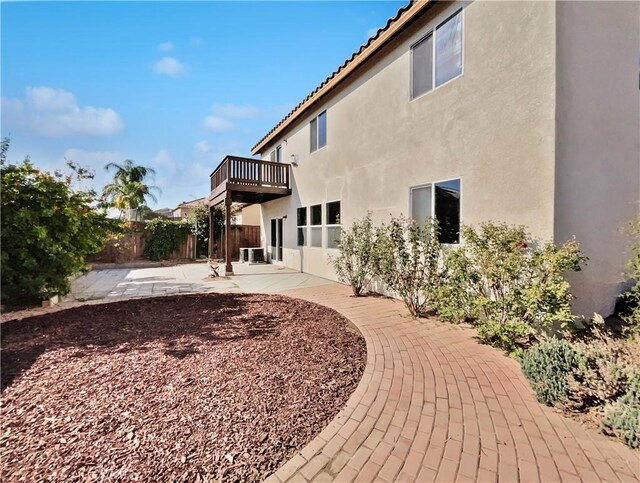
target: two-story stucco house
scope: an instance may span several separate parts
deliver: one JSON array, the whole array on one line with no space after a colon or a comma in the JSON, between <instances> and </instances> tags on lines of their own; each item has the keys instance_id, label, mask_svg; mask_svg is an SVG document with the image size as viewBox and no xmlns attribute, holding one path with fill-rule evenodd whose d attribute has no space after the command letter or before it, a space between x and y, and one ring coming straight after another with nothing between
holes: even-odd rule
<instances>
[{"instance_id":1,"label":"two-story stucco house","mask_svg":"<svg viewBox=\"0 0 640 483\"><path fill-rule=\"evenodd\" d=\"M261 161L228 156L212 175L210 203L240 201L260 203L263 244L271 261L323 277L336 279L329 258L336 248L341 228L370 211L378 221L401 213L420 220L433 215L449 228L442 233L444 243L459 243L459 224L474 224L490 220L525 225L534 236L560 242L575 236L590 259L587 268L571 277L578 313L611 313L623 280L623 267L630 243L619 230L638 213L640 194L640 96L638 72L640 3L636 2L448 2L426 1L408 4L253 147Z\"/></svg>"}]
</instances>

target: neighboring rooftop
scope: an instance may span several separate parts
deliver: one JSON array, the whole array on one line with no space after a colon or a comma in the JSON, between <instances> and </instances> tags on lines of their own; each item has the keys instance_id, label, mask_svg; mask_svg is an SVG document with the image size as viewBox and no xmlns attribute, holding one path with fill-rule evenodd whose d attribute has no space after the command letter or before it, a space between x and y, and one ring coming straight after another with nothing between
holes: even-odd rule
<instances>
[{"instance_id":1,"label":"neighboring rooftop","mask_svg":"<svg viewBox=\"0 0 640 483\"><path fill-rule=\"evenodd\" d=\"M202 197L197 199L189 201L184 201L178 205L175 209L183 208L188 207L192 207L203 204L207 204L207 199L206 197Z\"/></svg>"}]
</instances>

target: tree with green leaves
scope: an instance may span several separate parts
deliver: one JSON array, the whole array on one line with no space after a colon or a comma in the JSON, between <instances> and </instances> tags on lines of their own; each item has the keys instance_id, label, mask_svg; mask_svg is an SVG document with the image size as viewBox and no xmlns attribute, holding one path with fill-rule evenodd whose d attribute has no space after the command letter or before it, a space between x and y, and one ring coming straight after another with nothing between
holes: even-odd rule
<instances>
[{"instance_id":1,"label":"tree with green leaves","mask_svg":"<svg viewBox=\"0 0 640 483\"><path fill-rule=\"evenodd\" d=\"M112 182L106 185L103 190L103 197L115 208L120 210L121 215L127 210L137 210L146 205L147 198L157 202L154 192L160 193L160 189L156 186L146 184L145 181L151 176L155 176L155 171L151 168L140 165L136 165L132 160L125 160L123 165L111 162L104 167L108 171L115 170Z\"/></svg>"},{"instance_id":2,"label":"tree with green leaves","mask_svg":"<svg viewBox=\"0 0 640 483\"><path fill-rule=\"evenodd\" d=\"M2 302L11 306L29 305L58 294L63 295L70 290L69 277L81 271L85 265L85 256L100 251L106 242L110 233L118 230L119 223L107 218L105 210L100 208L97 194L93 191L83 191L73 187L74 178L78 181L91 176L72 162L67 163L73 174L64 176L59 170L52 174L38 169L27 158L20 164L7 163L6 156L9 143L5 138L2 142L1 189L1 241L0 258L2 266L1 277L2 287L1 296Z\"/></svg>"},{"instance_id":3,"label":"tree with green leaves","mask_svg":"<svg viewBox=\"0 0 640 483\"><path fill-rule=\"evenodd\" d=\"M191 232L196 236L197 243L196 250L196 256L208 256L209 229L209 208L205 205L196 205L188 216L187 220L191 228Z\"/></svg>"},{"instance_id":4,"label":"tree with green leaves","mask_svg":"<svg viewBox=\"0 0 640 483\"><path fill-rule=\"evenodd\" d=\"M341 236L338 255L331 260L340 281L351 285L354 296L360 296L369 290L375 276L379 274L380 266L383 256L381 243L382 229L375 227L371 218L371 213L367 213L366 217L360 220L355 220L351 226L342 231Z\"/></svg>"}]
</instances>

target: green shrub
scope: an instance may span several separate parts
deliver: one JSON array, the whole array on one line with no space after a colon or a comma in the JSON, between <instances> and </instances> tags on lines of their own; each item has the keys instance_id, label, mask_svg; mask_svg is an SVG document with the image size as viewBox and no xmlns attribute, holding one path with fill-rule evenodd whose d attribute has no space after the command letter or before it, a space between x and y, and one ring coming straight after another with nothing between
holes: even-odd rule
<instances>
[{"instance_id":1,"label":"green shrub","mask_svg":"<svg viewBox=\"0 0 640 483\"><path fill-rule=\"evenodd\" d=\"M523 372L529 381L539 401L551 406L567 401L569 394L569 387L567 383L567 375L580 364L581 356L569 342L555 338L551 338L532 347L523 353L521 363Z\"/></svg>"},{"instance_id":2,"label":"green shrub","mask_svg":"<svg viewBox=\"0 0 640 483\"><path fill-rule=\"evenodd\" d=\"M374 228L371 219L371 215L367 214L364 219L354 221L351 227L342 231L339 247L339 254L332 261L340 281L351 285L354 295L359 296L369 288L373 278L378 274L381 256L380 243L381 230Z\"/></svg>"},{"instance_id":3,"label":"green shrub","mask_svg":"<svg viewBox=\"0 0 640 483\"><path fill-rule=\"evenodd\" d=\"M477 326L477 330L478 338L483 342L501 348L514 357L518 357L522 355L524 348L530 346L533 338L531 328L517 319L511 319L504 321L499 321L491 319L487 319Z\"/></svg>"},{"instance_id":4,"label":"green shrub","mask_svg":"<svg viewBox=\"0 0 640 483\"><path fill-rule=\"evenodd\" d=\"M635 358L635 346L627 340L612 337L606 329L604 320L596 315L592 321L586 323L586 328L576 340L549 339L527 350L521 360L523 372L530 382L539 400L545 404L558 406L567 412L587 412L600 423L603 432L618 437L634 448L640 444L639 424L640 420L640 369Z\"/></svg>"},{"instance_id":5,"label":"green shrub","mask_svg":"<svg viewBox=\"0 0 640 483\"><path fill-rule=\"evenodd\" d=\"M1 230L2 302L11 305L31 304L58 294L65 295L70 291L69 277L85 268L85 256L100 251L106 243L109 233L118 229L118 224L106 217L106 212L95 209L98 198L94 192L77 190L72 187L73 178L57 172L53 174L41 171L32 165L28 159L18 165L4 164L8 141L4 140L2 148L1 187ZM77 178L92 177L71 162L68 166L74 171Z\"/></svg>"},{"instance_id":6,"label":"green shrub","mask_svg":"<svg viewBox=\"0 0 640 483\"><path fill-rule=\"evenodd\" d=\"M592 407L597 407L617 398L624 394L629 384L629 375L633 367L630 355L625 349L624 344L611 340L593 340L573 343L574 349L579 352L581 356L578 363L567 376L567 383L570 395L565 404L565 408L572 411L583 411Z\"/></svg>"},{"instance_id":7,"label":"green shrub","mask_svg":"<svg viewBox=\"0 0 640 483\"><path fill-rule=\"evenodd\" d=\"M434 306L436 290L439 284L438 262L440 251L440 246L437 235L437 225L434 220L430 220L424 224L419 224L412 220L401 217L391 219L390 223L380 230L380 249L382 255L380 261L380 277L386 287L397 294L404 302L414 317L422 316Z\"/></svg>"},{"instance_id":8,"label":"green shrub","mask_svg":"<svg viewBox=\"0 0 640 483\"><path fill-rule=\"evenodd\" d=\"M462 232L465 243L460 247L449 252L445 258L442 278L443 282L437 291L436 304L438 312L445 317L456 321L466 319L474 321L478 326L480 339L510 351L526 346L531 340L550 329L555 322L563 325L574 320L570 308L572 297L569 284L564 277L565 272L578 270L586 258L580 251L577 243L573 240L558 246L551 243L536 245L524 228L495 223L484 223L477 228L463 227Z\"/></svg>"},{"instance_id":9,"label":"green shrub","mask_svg":"<svg viewBox=\"0 0 640 483\"><path fill-rule=\"evenodd\" d=\"M605 414L601 422L601 429L607 434L613 435L619 438L632 448L640 448L640 372L636 372L631 379L626 393L616 401L610 404L605 407Z\"/></svg>"},{"instance_id":10,"label":"green shrub","mask_svg":"<svg viewBox=\"0 0 640 483\"><path fill-rule=\"evenodd\" d=\"M207 256L208 254L209 230L210 232L209 221L209 210L207 206L203 205L196 205L188 216L187 221L190 227L191 233L195 235L197 244L196 247L196 258L203 255Z\"/></svg>"},{"instance_id":11,"label":"green shrub","mask_svg":"<svg viewBox=\"0 0 640 483\"><path fill-rule=\"evenodd\" d=\"M640 333L640 216L628 225L627 232L632 238L632 256L627 265L627 274L634 282L631 288L623 296L628 307L628 311L621 316L627 324L623 329L625 335L631 336Z\"/></svg>"},{"instance_id":12,"label":"green shrub","mask_svg":"<svg viewBox=\"0 0 640 483\"><path fill-rule=\"evenodd\" d=\"M190 231L190 225L183 221L175 221L160 219L156 219L148 222L145 228L149 235L144 251L144 255L152 260L161 260L166 259L175 251L179 249L181 245L187 238Z\"/></svg>"},{"instance_id":13,"label":"green shrub","mask_svg":"<svg viewBox=\"0 0 640 483\"><path fill-rule=\"evenodd\" d=\"M458 248L452 248L444 256L444 265L441 271L441 282L436 289L435 303L438 314L445 319L454 322L471 321L476 319L478 315L474 293L470 290L468 286L477 286L480 282L480 274L474 269L472 260L467 255L465 251Z\"/></svg>"}]
</instances>

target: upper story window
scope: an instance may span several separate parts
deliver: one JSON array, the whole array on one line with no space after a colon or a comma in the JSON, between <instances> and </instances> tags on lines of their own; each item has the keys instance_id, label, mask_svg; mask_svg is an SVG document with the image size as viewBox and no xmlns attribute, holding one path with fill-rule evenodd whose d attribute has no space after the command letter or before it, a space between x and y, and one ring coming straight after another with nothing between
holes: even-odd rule
<instances>
[{"instance_id":1,"label":"upper story window","mask_svg":"<svg viewBox=\"0 0 640 483\"><path fill-rule=\"evenodd\" d=\"M326 111L325 111L310 121L310 151L313 152L323 147L327 144L327 120Z\"/></svg>"},{"instance_id":2,"label":"upper story window","mask_svg":"<svg viewBox=\"0 0 640 483\"><path fill-rule=\"evenodd\" d=\"M411 47L412 76L411 81L411 97L415 98L431 90L458 76L462 74L462 9L436 27L435 32L431 31L423 38Z\"/></svg>"},{"instance_id":3,"label":"upper story window","mask_svg":"<svg viewBox=\"0 0 640 483\"><path fill-rule=\"evenodd\" d=\"M270 156L270 161L279 163L282 162L282 146L278 145L275 149L271 151Z\"/></svg>"},{"instance_id":4,"label":"upper story window","mask_svg":"<svg viewBox=\"0 0 640 483\"><path fill-rule=\"evenodd\" d=\"M411 188L411 205L410 210L412 219L419 223L424 223L430 218L435 218L438 223L438 240L444 244L458 244L460 237L460 198L461 194L460 179L455 179L429 185Z\"/></svg>"}]
</instances>

